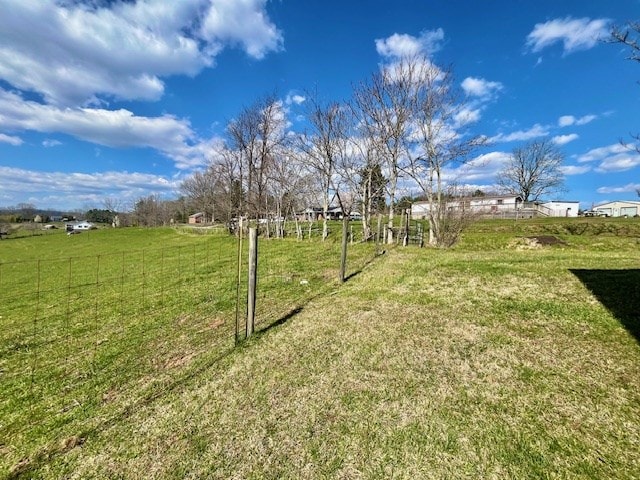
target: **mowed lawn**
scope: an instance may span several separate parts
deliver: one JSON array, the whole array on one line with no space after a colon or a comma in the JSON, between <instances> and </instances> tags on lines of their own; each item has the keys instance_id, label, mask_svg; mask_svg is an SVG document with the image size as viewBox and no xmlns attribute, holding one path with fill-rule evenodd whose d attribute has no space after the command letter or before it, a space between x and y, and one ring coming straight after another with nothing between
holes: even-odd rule
<instances>
[{"instance_id":1,"label":"mowed lawn","mask_svg":"<svg viewBox=\"0 0 640 480\"><path fill-rule=\"evenodd\" d=\"M15 475L33 478L427 478L640 478L640 241L634 236L567 234L563 229L557 236L568 243L537 248L506 229L479 228L452 251L393 247L343 285L326 289L291 316L159 395L128 410L87 435L62 439L59 450L32 460L25 469L14 468Z\"/></svg>"}]
</instances>

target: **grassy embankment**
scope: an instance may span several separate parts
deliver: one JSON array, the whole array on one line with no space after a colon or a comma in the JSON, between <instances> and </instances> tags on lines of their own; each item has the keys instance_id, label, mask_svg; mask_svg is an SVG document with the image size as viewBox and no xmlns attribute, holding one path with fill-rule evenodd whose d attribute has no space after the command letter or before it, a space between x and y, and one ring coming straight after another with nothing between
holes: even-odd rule
<instances>
[{"instance_id":1,"label":"grassy embankment","mask_svg":"<svg viewBox=\"0 0 640 480\"><path fill-rule=\"evenodd\" d=\"M296 315L174 384L171 389L80 436L48 457L35 457L24 465L35 478L434 478L638 478L640 474L640 328L640 223L635 219L590 221L584 227L583 220L498 222L480 222L452 251L395 248L340 287L335 285L300 308ZM567 244L535 248L521 236L555 235ZM296 256L294 243L288 243L289 253Z\"/></svg>"}]
</instances>

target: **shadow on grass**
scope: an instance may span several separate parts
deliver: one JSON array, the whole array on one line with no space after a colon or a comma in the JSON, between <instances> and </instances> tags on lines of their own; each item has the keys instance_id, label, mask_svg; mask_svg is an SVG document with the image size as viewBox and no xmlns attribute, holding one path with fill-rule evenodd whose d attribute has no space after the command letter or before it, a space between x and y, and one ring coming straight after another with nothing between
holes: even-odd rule
<instances>
[{"instance_id":1,"label":"shadow on grass","mask_svg":"<svg viewBox=\"0 0 640 480\"><path fill-rule=\"evenodd\" d=\"M346 282L354 278L363 272L363 270L369 266L369 265L374 263L380 256L385 254L386 252L384 249L383 251L378 253L378 252L372 257L365 261L363 265L358 269L346 276L344 282Z\"/></svg>"},{"instance_id":2,"label":"shadow on grass","mask_svg":"<svg viewBox=\"0 0 640 480\"><path fill-rule=\"evenodd\" d=\"M293 309L283 316L279 318L274 321L268 323L263 327L258 329L254 334L257 338L258 337L263 335L272 329L284 324L289 320L299 314L304 309L304 304ZM316 297L314 296L312 299ZM305 304L309 302L305 302Z\"/></svg>"},{"instance_id":3,"label":"shadow on grass","mask_svg":"<svg viewBox=\"0 0 640 480\"><path fill-rule=\"evenodd\" d=\"M636 339L640 344L640 269L610 270L576 269L569 269L620 322Z\"/></svg>"}]
</instances>

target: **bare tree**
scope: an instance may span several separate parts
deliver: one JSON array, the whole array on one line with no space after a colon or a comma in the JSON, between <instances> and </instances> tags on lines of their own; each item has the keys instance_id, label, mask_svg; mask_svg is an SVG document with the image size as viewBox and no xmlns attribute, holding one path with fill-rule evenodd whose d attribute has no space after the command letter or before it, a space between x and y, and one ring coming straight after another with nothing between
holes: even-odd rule
<instances>
[{"instance_id":1,"label":"bare tree","mask_svg":"<svg viewBox=\"0 0 640 480\"><path fill-rule=\"evenodd\" d=\"M349 114L345 106L337 102L322 103L315 95L310 95L308 117L310 125L310 130L302 134L299 138L298 146L304 157L304 161L318 177L321 185L323 209L323 228L322 239L326 239L328 235L328 216L329 204L333 195L339 198L335 183L335 176L338 165L343 159L348 149Z\"/></svg>"},{"instance_id":2,"label":"bare tree","mask_svg":"<svg viewBox=\"0 0 640 480\"><path fill-rule=\"evenodd\" d=\"M227 129L230 141L230 148L238 153L239 165L239 177L246 195L245 208L245 214L250 218L259 219L262 214L267 215L269 208L266 194L267 190L268 170L272 167L274 160L283 144L285 139L285 127L286 123L282 105L274 96L270 95L258 101L251 106L243 110L238 117L230 122Z\"/></svg>"},{"instance_id":3,"label":"bare tree","mask_svg":"<svg viewBox=\"0 0 640 480\"><path fill-rule=\"evenodd\" d=\"M36 211L35 205L28 203L20 203L16 206L16 210L19 211L23 221L32 221Z\"/></svg>"},{"instance_id":4,"label":"bare tree","mask_svg":"<svg viewBox=\"0 0 640 480\"><path fill-rule=\"evenodd\" d=\"M210 164L206 170L202 172L196 172L182 182L179 188L189 200L192 207L196 210L204 212L206 221L215 221L215 200L219 178L219 173L216 164Z\"/></svg>"},{"instance_id":5,"label":"bare tree","mask_svg":"<svg viewBox=\"0 0 640 480\"><path fill-rule=\"evenodd\" d=\"M515 149L504 168L499 172L497 182L502 191L521 196L524 202L535 201L546 195L562 191L564 187L564 176L561 170L564 155L556 145L549 139L542 139L533 141Z\"/></svg>"},{"instance_id":6,"label":"bare tree","mask_svg":"<svg viewBox=\"0 0 640 480\"><path fill-rule=\"evenodd\" d=\"M171 219L171 214L168 203L167 201L163 201L158 195L149 195L149 196L139 198L135 203L133 212L139 226L144 226L153 227L167 225Z\"/></svg>"},{"instance_id":7,"label":"bare tree","mask_svg":"<svg viewBox=\"0 0 640 480\"><path fill-rule=\"evenodd\" d=\"M382 167L381 160L375 145L370 138L358 138L355 142L359 154L360 160L357 164L357 175L354 176L352 184L353 190L358 192L361 208L361 219L363 230L363 238L368 241L372 236L372 215L375 213L382 213L386 205L385 198L386 188L388 183L382 172Z\"/></svg>"},{"instance_id":8,"label":"bare tree","mask_svg":"<svg viewBox=\"0 0 640 480\"><path fill-rule=\"evenodd\" d=\"M298 161L292 152L283 151L281 155L276 156L268 175L268 196L272 199L274 207L276 237L280 238L284 236L286 217L290 214L295 215L295 211L300 205L300 199L304 194L306 183L304 176L301 174L303 167Z\"/></svg>"},{"instance_id":9,"label":"bare tree","mask_svg":"<svg viewBox=\"0 0 640 480\"><path fill-rule=\"evenodd\" d=\"M460 193L453 186L453 180L444 178L449 169L466 161L472 152L487 143L486 137L470 135L463 130L468 122L465 119L467 110L454 83L451 70L442 70L425 59L416 59L416 67L415 84L413 102L413 131L411 137L411 144L408 150L409 163L407 169L408 173L420 188L428 203L428 214L430 227L429 242L433 246L446 247L453 245L457 240L469 214L469 210L464 208L464 202L460 205L452 204L451 200Z\"/></svg>"},{"instance_id":10,"label":"bare tree","mask_svg":"<svg viewBox=\"0 0 640 480\"><path fill-rule=\"evenodd\" d=\"M360 122L360 130L374 143L377 154L384 162L388 178L387 189L389 200L388 234L387 243L393 243L394 212L397 193L398 183L403 171L402 162L405 158L406 142L409 134L412 116L412 99L421 63L411 57L392 65L388 65L372 75L369 81L360 85L355 89L353 105Z\"/></svg>"},{"instance_id":11,"label":"bare tree","mask_svg":"<svg viewBox=\"0 0 640 480\"><path fill-rule=\"evenodd\" d=\"M122 209L123 204L122 200L116 197L105 197L102 202L104 209L114 213L115 214L119 213Z\"/></svg>"},{"instance_id":12,"label":"bare tree","mask_svg":"<svg viewBox=\"0 0 640 480\"><path fill-rule=\"evenodd\" d=\"M222 215L221 219L230 226L233 219L239 217L243 212L245 201L245 191L242 184L241 169L241 157L240 152L229 149L225 146L220 152L216 166L218 173L220 190L217 194L216 199L217 209Z\"/></svg>"},{"instance_id":13,"label":"bare tree","mask_svg":"<svg viewBox=\"0 0 640 480\"><path fill-rule=\"evenodd\" d=\"M229 224L233 218L241 215L243 209L244 191L241 184L240 167L240 152L230 149L225 145L220 145L204 171L195 173L185 179L180 186L181 190L188 200L190 211L201 211L205 213L207 221L219 221Z\"/></svg>"}]
</instances>

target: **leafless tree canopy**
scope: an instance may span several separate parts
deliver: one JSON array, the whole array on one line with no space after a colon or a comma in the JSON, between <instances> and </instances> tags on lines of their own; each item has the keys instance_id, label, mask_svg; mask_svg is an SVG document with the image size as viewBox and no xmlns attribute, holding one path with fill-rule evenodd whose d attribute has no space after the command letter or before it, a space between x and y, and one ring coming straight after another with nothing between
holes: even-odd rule
<instances>
[{"instance_id":1,"label":"leafless tree canopy","mask_svg":"<svg viewBox=\"0 0 640 480\"><path fill-rule=\"evenodd\" d=\"M349 102L321 101L317 94L307 94L306 130L296 134L288 131L285 105L274 96L268 96L245 108L227 125L227 137L206 169L191 176L180 186L191 208L205 212L209 221L226 220L240 215L275 223L277 235L283 234L282 219L320 200L323 208L323 239L328 235L327 221L329 206L338 204L343 216L355 211L361 214L365 239L371 236L371 216L388 202L389 227L387 241L394 241L394 210L399 190L409 184L418 186L422 195L429 200L430 240L433 245L448 246L454 244L466 222L447 206L454 180L451 176L454 166L467 160L476 149L486 143L486 137L472 136L468 130L468 111L449 70L442 70L425 57L415 56L384 65L366 81L356 86Z\"/></svg>"},{"instance_id":2,"label":"leafless tree canopy","mask_svg":"<svg viewBox=\"0 0 640 480\"><path fill-rule=\"evenodd\" d=\"M627 23L626 28L614 27L611 33L611 38L608 40L612 43L617 43L625 45L629 47L630 53L628 59L636 61L640 61L640 41L638 37L640 34L640 22L636 21L631 21Z\"/></svg>"},{"instance_id":3,"label":"leafless tree canopy","mask_svg":"<svg viewBox=\"0 0 640 480\"><path fill-rule=\"evenodd\" d=\"M406 159L406 148L413 116L413 100L420 62L413 59L404 59L396 64L385 67L373 74L369 80L359 85L355 90L352 106L359 123L360 134L371 153L375 151L376 162L372 163L373 168L377 162L385 166L388 179L387 188L389 203L389 225L387 243L394 242L393 233L394 213L398 184L403 172L403 163Z\"/></svg>"},{"instance_id":4,"label":"leafless tree canopy","mask_svg":"<svg viewBox=\"0 0 640 480\"><path fill-rule=\"evenodd\" d=\"M451 246L458 238L470 214L463 208L451 208L448 201L451 197L455 179L445 179L446 171L468 160L472 153L487 143L486 137L469 135L465 130L468 120L467 110L454 83L453 76L450 70L442 70L425 60L414 60L418 73L414 74L412 131L407 151L408 163L405 169L421 190L428 203L428 212L430 224L429 244L442 247Z\"/></svg>"},{"instance_id":5,"label":"leafless tree canopy","mask_svg":"<svg viewBox=\"0 0 640 480\"><path fill-rule=\"evenodd\" d=\"M524 201L535 201L544 196L562 191L564 186L564 176L560 168L564 159L564 155L550 139L544 139L531 142L521 147L514 149L507 164L498 176L498 183L503 191L516 195L520 195Z\"/></svg>"},{"instance_id":6,"label":"leafless tree canopy","mask_svg":"<svg viewBox=\"0 0 640 480\"><path fill-rule=\"evenodd\" d=\"M350 127L350 118L344 105L337 102L323 103L316 94L311 94L308 100L309 104L308 111L309 129L298 137L298 145L303 163L307 165L316 177L320 185L321 190L323 213L323 240L327 238L328 232L328 226L327 222L329 205L335 196L340 201L340 181L337 175L339 169L345 162L345 158L348 154L348 139Z\"/></svg>"},{"instance_id":7,"label":"leafless tree canopy","mask_svg":"<svg viewBox=\"0 0 640 480\"><path fill-rule=\"evenodd\" d=\"M629 47L630 53L627 58L634 61L640 61L640 22L636 21L629 21L625 28L615 27L612 29L611 36L608 40L610 43L621 44ZM621 140L621 143L640 153L640 133L636 134L631 134L632 138L636 141L635 145L627 145L627 143ZM640 189L637 192L640 197Z\"/></svg>"}]
</instances>

